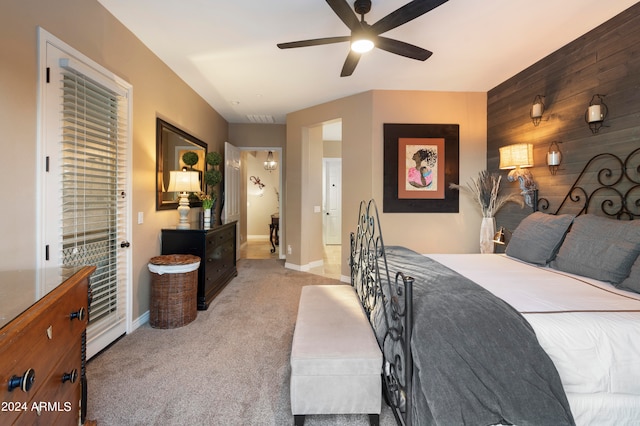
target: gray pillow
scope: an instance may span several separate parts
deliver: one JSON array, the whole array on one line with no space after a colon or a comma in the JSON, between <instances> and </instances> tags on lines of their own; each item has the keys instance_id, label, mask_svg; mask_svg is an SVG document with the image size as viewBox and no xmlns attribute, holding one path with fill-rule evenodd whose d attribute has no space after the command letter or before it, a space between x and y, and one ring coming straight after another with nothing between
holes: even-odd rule
<instances>
[{"instance_id":1,"label":"gray pillow","mask_svg":"<svg viewBox=\"0 0 640 426\"><path fill-rule=\"evenodd\" d=\"M524 218L514 231L506 249L506 255L534 264L545 265L553 259L564 238L566 233L575 216L569 214L559 215L551 215L538 212L534 213Z\"/></svg>"},{"instance_id":2,"label":"gray pillow","mask_svg":"<svg viewBox=\"0 0 640 426\"><path fill-rule=\"evenodd\" d=\"M635 292L640 294L640 255L636 260L631 268L629 276L622 282L616 286L621 289Z\"/></svg>"},{"instance_id":3,"label":"gray pillow","mask_svg":"<svg viewBox=\"0 0 640 426\"><path fill-rule=\"evenodd\" d=\"M572 226L558 252L556 257L550 266L556 269L600 280L618 284L625 280L629 275L631 267L640 253L640 220L621 221L588 214L575 218Z\"/></svg>"}]
</instances>

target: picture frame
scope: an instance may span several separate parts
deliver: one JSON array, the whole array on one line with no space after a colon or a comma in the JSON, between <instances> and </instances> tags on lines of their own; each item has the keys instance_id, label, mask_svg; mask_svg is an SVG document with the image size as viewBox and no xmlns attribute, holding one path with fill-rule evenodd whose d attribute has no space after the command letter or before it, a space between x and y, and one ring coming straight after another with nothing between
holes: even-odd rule
<instances>
[{"instance_id":1,"label":"picture frame","mask_svg":"<svg viewBox=\"0 0 640 426\"><path fill-rule=\"evenodd\" d=\"M406 124L384 123L384 129L383 213L459 213L459 191L450 188L450 183L459 183L459 124Z\"/></svg>"}]
</instances>

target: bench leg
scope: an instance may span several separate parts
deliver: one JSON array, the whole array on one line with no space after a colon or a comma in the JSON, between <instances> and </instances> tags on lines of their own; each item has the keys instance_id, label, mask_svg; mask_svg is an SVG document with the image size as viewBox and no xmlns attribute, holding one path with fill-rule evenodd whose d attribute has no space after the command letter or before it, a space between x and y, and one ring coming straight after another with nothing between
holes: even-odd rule
<instances>
[{"instance_id":1,"label":"bench leg","mask_svg":"<svg viewBox=\"0 0 640 426\"><path fill-rule=\"evenodd\" d=\"M304 424L305 419L305 415L294 415L294 425L297 426L303 426Z\"/></svg>"},{"instance_id":2,"label":"bench leg","mask_svg":"<svg viewBox=\"0 0 640 426\"><path fill-rule=\"evenodd\" d=\"M369 416L370 426L379 426L379 415L377 414L369 414Z\"/></svg>"}]
</instances>

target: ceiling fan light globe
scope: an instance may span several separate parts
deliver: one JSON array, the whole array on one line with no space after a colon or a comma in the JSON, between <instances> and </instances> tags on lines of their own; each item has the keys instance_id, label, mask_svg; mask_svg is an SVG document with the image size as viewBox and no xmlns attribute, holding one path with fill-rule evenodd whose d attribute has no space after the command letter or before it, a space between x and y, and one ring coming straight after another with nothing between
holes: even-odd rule
<instances>
[{"instance_id":1,"label":"ceiling fan light globe","mask_svg":"<svg viewBox=\"0 0 640 426\"><path fill-rule=\"evenodd\" d=\"M358 53L365 53L370 51L374 48L374 44L371 40L362 38L364 39L360 39L352 41L351 46L351 50Z\"/></svg>"}]
</instances>

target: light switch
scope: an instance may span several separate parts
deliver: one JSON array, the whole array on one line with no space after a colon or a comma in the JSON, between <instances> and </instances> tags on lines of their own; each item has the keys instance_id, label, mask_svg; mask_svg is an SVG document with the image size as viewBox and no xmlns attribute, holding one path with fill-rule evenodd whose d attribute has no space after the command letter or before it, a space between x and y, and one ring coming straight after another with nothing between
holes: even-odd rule
<instances>
[{"instance_id":1,"label":"light switch","mask_svg":"<svg viewBox=\"0 0 640 426\"><path fill-rule=\"evenodd\" d=\"M143 216L143 212L138 212L138 216L137 221L138 224L143 224L144 220Z\"/></svg>"}]
</instances>

